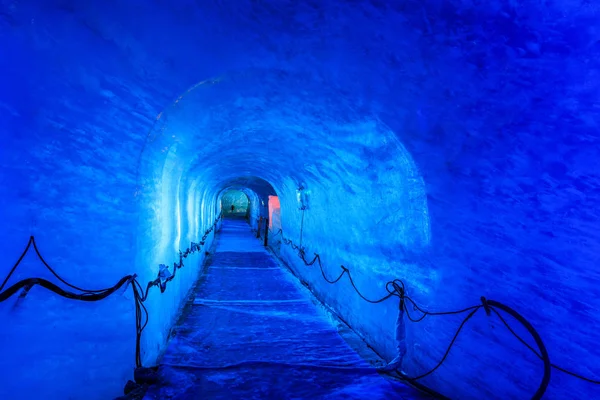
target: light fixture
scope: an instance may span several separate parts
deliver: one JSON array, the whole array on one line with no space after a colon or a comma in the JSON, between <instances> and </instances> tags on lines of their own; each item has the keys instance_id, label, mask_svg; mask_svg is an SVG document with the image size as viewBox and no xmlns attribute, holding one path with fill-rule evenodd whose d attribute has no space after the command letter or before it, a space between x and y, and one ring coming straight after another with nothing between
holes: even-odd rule
<instances>
[{"instance_id":1,"label":"light fixture","mask_svg":"<svg viewBox=\"0 0 600 400\"><path fill-rule=\"evenodd\" d=\"M302 184L297 188L297 199L300 211L301 210L307 210L309 207L309 199L310 191L305 188Z\"/></svg>"}]
</instances>

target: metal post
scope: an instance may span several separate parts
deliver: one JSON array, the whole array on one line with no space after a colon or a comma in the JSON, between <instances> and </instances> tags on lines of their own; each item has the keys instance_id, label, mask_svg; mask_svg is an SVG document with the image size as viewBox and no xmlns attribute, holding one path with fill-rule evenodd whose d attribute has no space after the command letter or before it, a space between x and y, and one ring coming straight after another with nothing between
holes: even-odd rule
<instances>
[{"instance_id":1,"label":"metal post","mask_svg":"<svg viewBox=\"0 0 600 400\"><path fill-rule=\"evenodd\" d=\"M269 218L265 218L265 231L264 242L264 246L267 247L268 245L268 241L269 223Z\"/></svg>"},{"instance_id":2,"label":"metal post","mask_svg":"<svg viewBox=\"0 0 600 400\"><path fill-rule=\"evenodd\" d=\"M261 225L262 221L262 216L261 216L258 221L257 230L257 236L255 237L260 238L261 235L260 234Z\"/></svg>"}]
</instances>

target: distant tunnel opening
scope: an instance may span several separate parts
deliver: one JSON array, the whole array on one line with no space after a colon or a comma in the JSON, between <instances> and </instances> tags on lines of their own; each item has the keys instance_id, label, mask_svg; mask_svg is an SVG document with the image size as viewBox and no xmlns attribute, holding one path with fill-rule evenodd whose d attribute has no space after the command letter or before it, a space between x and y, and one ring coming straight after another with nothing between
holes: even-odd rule
<instances>
[{"instance_id":1,"label":"distant tunnel opening","mask_svg":"<svg viewBox=\"0 0 600 400\"><path fill-rule=\"evenodd\" d=\"M224 218L234 219L245 218L252 229L257 230L260 225L263 230L266 219L271 219L272 213L276 218L279 227L281 223L281 215L278 201L277 203L272 199L278 199L277 193L271 183L257 176L247 176L230 179L218 185L222 188L216 194L217 213L221 212Z\"/></svg>"},{"instance_id":2,"label":"distant tunnel opening","mask_svg":"<svg viewBox=\"0 0 600 400\"><path fill-rule=\"evenodd\" d=\"M224 217L228 218L235 217L247 217L249 212L250 206L250 201L247 195L243 191L239 190L229 190L225 192L221 198L221 207Z\"/></svg>"}]
</instances>

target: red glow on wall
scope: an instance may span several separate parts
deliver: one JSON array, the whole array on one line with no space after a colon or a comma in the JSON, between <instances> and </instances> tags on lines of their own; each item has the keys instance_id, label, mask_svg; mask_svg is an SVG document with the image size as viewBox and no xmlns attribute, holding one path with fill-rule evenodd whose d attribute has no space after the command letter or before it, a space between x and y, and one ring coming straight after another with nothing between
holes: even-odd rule
<instances>
[{"instance_id":1,"label":"red glow on wall","mask_svg":"<svg viewBox=\"0 0 600 400\"><path fill-rule=\"evenodd\" d=\"M273 224L273 211L276 210L280 209L280 202L277 196L269 196L269 202L268 200L269 210L269 228L272 228Z\"/></svg>"}]
</instances>

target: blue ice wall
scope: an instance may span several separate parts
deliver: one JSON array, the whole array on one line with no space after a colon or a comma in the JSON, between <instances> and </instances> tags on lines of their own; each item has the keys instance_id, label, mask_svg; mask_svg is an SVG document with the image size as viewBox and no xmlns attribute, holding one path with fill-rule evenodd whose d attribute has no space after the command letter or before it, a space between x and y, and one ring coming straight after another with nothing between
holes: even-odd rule
<instances>
[{"instance_id":1,"label":"blue ice wall","mask_svg":"<svg viewBox=\"0 0 600 400\"><path fill-rule=\"evenodd\" d=\"M490 1L444 0L421 2L340 1L316 2L231 0L222 2L64 1L2 0L0 8L0 272L6 274L33 233L44 255L68 280L85 287L106 287L132 271L145 280L153 279L160 263L172 263L181 247L201 236L217 213L220 193L230 188L247 189L253 207L251 221L266 215L268 195L279 195L283 232L298 243L301 227L307 252L320 252L327 271L336 277L343 262L366 295L380 297L389 278L404 279L409 294L423 307L436 311L473 305L482 295L508 303L528 318L543 336L554 363L598 379L600 355L597 349L600 304L598 258L598 160L599 10L593 2ZM87 308L34 289L20 305L2 303L1 377L28 393L55 393L56 398L107 398L118 393L131 372L133 344L133 305L129 298L117 298ZM509 335L498 320L479 313L470 321L445 364L422 382L453 398L528 398L541 374L540 362ZM365 305L343 279L337 286L325 285L318 270L305 268L285 246L280 254L331 305L389 360L393 357L397 304ZM441 316L407 326L408 351L402 369L413 377L437 364L461 319ZM144 360L151 364L163 348L174 314L198 270L199 256L167 293L149 300L151 319L144 338ZM554 371L547 398L595 398L599 388ZM28 258L16 279L43 274L40 263ZM302 216L296 194L299 184L310 190L310 206ZM82 394L100 375L107 379L100 392ZM34 365L50 373L31 374Z\"/></svg>"}]
</instances>

